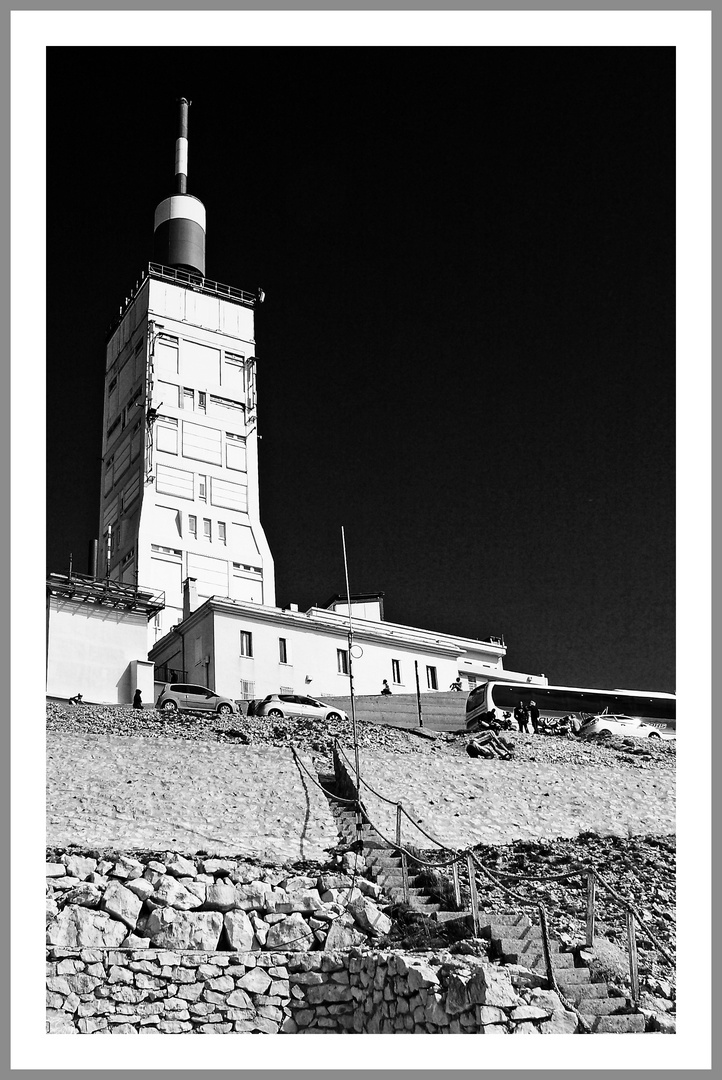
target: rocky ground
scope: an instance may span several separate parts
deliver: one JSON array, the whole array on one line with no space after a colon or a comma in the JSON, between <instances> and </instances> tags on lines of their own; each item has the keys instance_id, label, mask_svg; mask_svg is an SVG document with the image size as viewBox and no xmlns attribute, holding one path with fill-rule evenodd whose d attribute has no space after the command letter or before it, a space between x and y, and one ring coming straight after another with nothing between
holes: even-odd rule
<instances>
[{"instance_id":1,"label":"rocky ground","mask_svg":"<svg viewBox=\"0 0 722 1080\"><path fill-rule=\"evenodd\" d=\"M568 948L584 943L586 920L586 878L582 876L553 881L553 877L592 865L617 893L634 904L654 937L671 956L675 955L676 849L675 836L637 836L626 838L588 833L573 839L560 839L538 843L522 841L500 846L479 845L474 850L484 866L491 872L543 877L542 881L499 879L501 883L517 895L512 896L489 881L488 887L478 893L480 908L530 912L529 904L541 902L546 909L551 930ZM610 981L625 985L629 979L624 908L606 888L598 884L596 892L596 930L605 945L604 950ZM674 982L674 969L642 927L638 928L639 974L648 981ZM422 856L430 862L444 862L437 851L425 851ZM466 891L467 881L462 869L462 891Z\"/></svg>"},{"instance_id":2,"label":"rocky ground","mask_svg":"<svg viewBox=\"0 0 722 1080\"><path fill-rule=\"evenodd\" d=\"M568 946L578 945L584 940L585 881L552 881L550 876L592 863L620 894L634 902L652 933L673 957L675 946L675 840L673 835L600 835L596 830L568 839L535 840L527 839L500 844L479 844L475 849L487 868L517 874L545 874L547 882L506 882L517 894L516 898L491 885L479 901L484 906L519 910L539 899L545 904L552 931ZM91 735L222 744L261 751L265 747L293 747L311 758L319 771L330 770L334 738L338 737L349 751L352 744L351 723L345 721L331 726L298 717L275 721L237 716L172 716L152 710L136 712L128 708L47 705L47 730L57 737ZM513 733L514 763L534 762L543 768L555 765L575 772L589 766L590 777L601 769L622 771L634 783L627 770L642 770L638 783L652 782L656 774L673 784L676 755L674 741L611 739L591 741ZM441 733L425 729L401 730L384 725L358 721L359 748L382 759L400 754L420 756L419 767L443 773L458 757L469 763L466 753L467 732ZM609 969L599 973L614 985L624 986L627 978L624 914L620 906L602 886L597 891L597 929ZM643 930L638 931L641 982L646 993L672 999L673 968ZM505 763L474 760L474 770L486 785ZM402 938L409 938L402 911L394 912ZM423 852L430 862L439 858L438 853ZM422 939L429 929L420 929Z\"/></svg>"},{"instance_id":3,"label":"rocky ground","mask_svg":"<svg viewBox=\"0 0 722 1080\"><path fill-rule=\"evenodd\" d=\"M48 703L46 714L47 730L54 733L89 734L258 745L294 746L298 751L319 755L330 763L335 737L350 747L353 737L351 721L344 721L329 726L323 721L297 717L279 720L231 715L226 717L170 714L154 710L137 711L127 708L92 706L69 707ZM514 732L509 735L515 747L514 759L520 761L581 766L586 765L674 770L676 761L675 741L610 738L590 741L556 736L543 736ZM361 720L356 724L360 749L386 749L395 753L434 753L444 755L465 755L470 735L463 729L456 733L443 733L424 728L404 730L386 725Z\"/></svg>"}]
</instances>

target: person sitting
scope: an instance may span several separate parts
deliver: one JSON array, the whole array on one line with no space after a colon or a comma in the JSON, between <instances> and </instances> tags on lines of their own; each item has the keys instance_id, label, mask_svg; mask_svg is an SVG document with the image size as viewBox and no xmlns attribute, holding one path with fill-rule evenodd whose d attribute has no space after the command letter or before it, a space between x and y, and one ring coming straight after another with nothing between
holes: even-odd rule
<instances>
[{"instance_id":1,"label":"person sitting","mask_svg":"<svg viewBox=\"0 0 722 1080\"><path fill-rule=\"evenodd\" d=\"M452 691L462 691L462 686L460 678L458 676L451 684L449 689Z\"/></svg>"},{"instance_id":2,"label":"person sitting","mask_svg":"<svg viewBox=\"0 0 722 1080\"><path fill-rule=\"evenodd\" d=\"M78 693L77 695L69 699L69 704L74 705L79 705L83 704L83 698L82 694Z\"/></svg>"},{"instance_id":3,"label":"person sitting","mask_svg":"<svg viewBox=\"0 0 722 1080\"><path fill-rule=\"evenodd\" d=\"M497 736L492 730L481 731L470 740L466 747L467 754L472 757L483 757L489 759L497 756L503 760L509 760L513 756L514 746L510 740Z\"/></svg>"},{"instance_id":4,"label":"person sitting","mask_svg":"<svg viewBox=\"0 0 722 1080\"><path fill-rule=\"evenodd\" d=\"M385 678L383 681L383 686L381 691L381 695L391 695L392 693L387 680Z\"/></svg>"}]
</instances>

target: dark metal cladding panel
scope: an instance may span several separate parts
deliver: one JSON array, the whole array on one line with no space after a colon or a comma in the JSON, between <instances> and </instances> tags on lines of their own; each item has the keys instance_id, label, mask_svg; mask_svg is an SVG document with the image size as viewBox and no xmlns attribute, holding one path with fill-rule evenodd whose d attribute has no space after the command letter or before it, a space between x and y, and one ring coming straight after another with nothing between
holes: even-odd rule
<instances>
[{"instance_id":1,"label":"dark metal cladding panel","mask_svg":"<svg viewBox=\"0 0 722 1080\"><path fill-rule=\"evenodd\" d=\"M187 218L175 218L162 222L156 229L154 235L154 260L168 266L195 270L205 277L205 231L198 223Z\"/></svg>"}]
</instances>

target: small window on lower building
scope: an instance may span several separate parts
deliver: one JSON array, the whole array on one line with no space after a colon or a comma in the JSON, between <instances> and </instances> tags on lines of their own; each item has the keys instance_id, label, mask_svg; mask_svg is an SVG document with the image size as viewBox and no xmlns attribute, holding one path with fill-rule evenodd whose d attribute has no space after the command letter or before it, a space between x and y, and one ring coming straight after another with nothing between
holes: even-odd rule
<instances>
[{"instance_id":1,"label":"small window on lower building","mask_svg":"<svg viewBox=\"0 0 722 1080\"><path fill-rule=\"evenodd\" d=\"M240 656L253 658L253 650L252 633L247 631L240 631Z\"/></svg>"},{"instance_id":2,"label":"small window on lower building","mask_svg":"<svg viewBox=\"0 0 722 1080\"><path fill-rule=\"evenodd\" d=\"M205 411L207 398L206 392L202 391L198 391L198 406L199 410Z\"/></svg>"},{"instance_id":3,"label":"small window on lower building","mask_svg":"<svg viewBox=\"0 0 722 1080\"><path fill-rule=\"evenodd\" d=\"M204 539L210 541L212 537L211 526L211 519L203 519L203 533Z\"/></svg>"},{"instance_id":4,"label":"small window on lower building","mask_svg":"<svg viewBox=\"0 0 722 1080\"><path fill-rule=\"evenodd\" d=\"M189 531L189 535L197 539L197 517L194 515L189 515L188 524Z\"/></svg>"},{"instance_id":5,"label":"small window on lower building","mask_svg":"<svg viewBox=\"0 0 722 1080\"><path fill-rule=\"evenodd\" d=\"M337 649L337 665L339 673L347 675L349 672L349 658L348 651L343 649Z\"/></svg>"},{"instance_id":6,"label":"small window on lower building","mask_svg":"<svg viewBox=\"0 0 722 1080\"><path fill-rule=\"evenodd\" d=\"M436 667L427 665L426 669L427 679L427 688L434 690L438 689L437 671Z\"/></svg>"},{"instance_id":7,"label":"small window on lower building","mask_svg":"<svg viewBox=\"0 0 722 1080\"><path fill-rule=\"evenodd\" d=\"M288 664L287 640L283 638L279 638L279 662L282 664Z\"/></svg>"},{"instance_id":8,"label":"small window on lower building","mask_svg":"<svg viewBox=\"0 0 722 1080\"><path fill-rule=\"evenodd\" d=\"M392 659L392 681L396 684L401 684L401 678L400 661L397 659Z\"/></svg>"},{"instance_id":9,"label":"small window on lower building","mask_svg":"<svg viewBox=\"0 0 722 1080\"><path fill-rule=\"evenodd\" d=\"M207 475L203 475L199 474L198 483L198 498L202 501L207 501Z\"/></svg>"},{"instance_id":10,"label":"small window on lower building","mask_svg":"<svg viewBox=\"0 0 722 1080\"><path fill-rule=\"evenodd\" d=\"M218 538L221 543L226 544L226 523L222 522L218 522Z\"/></svg>"}]
</instances>

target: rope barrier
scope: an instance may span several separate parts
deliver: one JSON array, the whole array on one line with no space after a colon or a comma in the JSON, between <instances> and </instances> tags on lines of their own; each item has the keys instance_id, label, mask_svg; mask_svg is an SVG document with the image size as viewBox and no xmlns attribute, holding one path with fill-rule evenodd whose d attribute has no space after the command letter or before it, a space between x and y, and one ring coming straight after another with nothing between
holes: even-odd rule
<instances>
[{"instance_id":1,"label":"rope barrier","mask_svg":"<svg viewBox=\"0 0 722 1080\"><path fill-rule=\"evenodd\" d=\"M626 909L632 912L654 945L674 968L676 962L651 931L646 921L642 918L634 904L622 897L599 873L595 866L585 865L575 870L551 875L529 874L516 874L505 871L490 871L482 865L471 849L456 850L449 848L422 828L410 815L403 805L388 798L377 791L359 774L359 780L370 791L388 805L401 806L401 810L413 826L442 850L451 855L451 859L440 862L432 862L425 860L385 837L374 823L365 805L360 802L368 821L382 839L393 849L404 853L420 865L437 869L461 863L467 854L471 854L477 868L499 889L524 906L530 906L534 903L500 883L499 878L515 881L537 881L546 882L568 880L585 877L588 873L594 873L598 881ZM337 738L336 748L339 755L350 768L351 764ZM567 1006L581 1016L571 1002Z\"/></svg>"}]
</instances>

